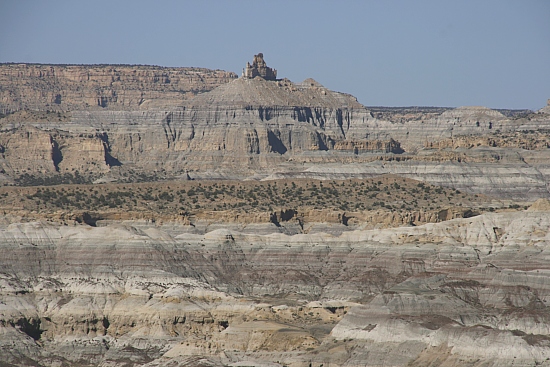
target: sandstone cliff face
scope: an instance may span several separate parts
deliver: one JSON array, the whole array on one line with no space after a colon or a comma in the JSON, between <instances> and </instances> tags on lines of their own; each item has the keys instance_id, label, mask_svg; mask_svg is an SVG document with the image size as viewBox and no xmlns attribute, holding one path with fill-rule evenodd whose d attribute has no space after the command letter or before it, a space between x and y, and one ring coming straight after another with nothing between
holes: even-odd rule
<instances>
[{"instance_id":1,"label":"sandstone cliff face","mask_svg":"<svg viewBox=\"0 0 550 367\"><path fill-rule=\"evenodd\" d=\"M333 179L349 177L369 177L380 174L391 173L471 192L531 201L549 195L546 185L550 172L546 167L549 153L544 132L547 122L546 115L538 115L531 119L512 120L496 115L483 120L477 110L461 109L446 120L441 117L424 121L420 125L411 123L400 124L374 119L364 107L344 108L337 98L349 98L337 94L334 98L306 88L295 100L297 105L310 96L319 96L319 107L290 106L262 106L267 100L250 101L251 105L244 105L247 94L263 96L284 92L285 85L255 79L230 83L221 88L236 89L236 95L246 95L228 102L223 100L228 94L217 91L212 97L209 92L188 102L186 106L168 111L73 111L70 124L64 121L33 125L57 142L50 130L55 130L64 136L63 148L66 152L59 173L78 171L90 179L96 179L106 174L116 180L135 178L137 174L160 178L178 177L189 172L194 178L209 177L241 178L257 175L261 177L306 177ZM33 157L28 161L14 149L14 138L26 130L10 123L4 129L16 129L0 133L2 141L12 140L9 147L4 143L4 170L9 177L16 178L24 171L33 175L50 175L54 171L40 168L55 166L50 154L42 154L40 164ZM84 144L103 144L104 153L80 156L81 164L69 158L71 149L77 151ZM456 113L463 117L457 122Z\"/></svg>"},{"instance_id":2,"label":"sandstone cliff face","mask_svg":"<svg viewBox=\"0 0 550 367\"><path fill-rule=\"evenodd\" d=\"M25 109L42 111L49 110L63 111L93 108L132 109L177 106L182 100L199 93L207 91L236 78L235 73L201 68L174 68L134 65L91 65L87 66L71 65L9 64L0 64L0 113L6 114Z\"/></svg>"},{"instance_id":3,"label":"sandstone cliff face","mask_svg":"<svg viewBox=\"0 0 550 367\"><path fill-rule=\"evenodd\" d=\"M49 134L41 130L32 127L21 129L2 135L2 139L0 143L0 150L2 154L2 171L11 171L16 174L23 171L38 172L46 174L51 174L57 170L58 152L58 148Z\"/></svg>"},{"instance_id":4,"label":"sandstone cliff face","mask_svg":"<svg viewBox=\"0 0 550 367\"><path fill-rule=\"evenodd\" d=\"M438 157L433 159L421 159L402 162L381 160L364 163L349 163L345 165L332 163L328 164L319 162L312 163L307 169L286 174L277 173L267 176L265 180L284 178L333 179L338 178L369 178L384 174L393 174L405 177L429 182L434 185L451 187L471 193L480 193L501 198L511 198L522 201L533 201L542 197L548 197L547 183L549 179L547 165L541 162L531 165L521 159L521 155L516 155L516 162L506 162L496 159L492 162L476 162L446 161ZM547 158L547 153L542 156Z\"/></svg>"},{"instance_id":5,"label":"sandstone cliff face","mask_svg":"<svg viewBox=\"0 0 550 367\"><path fill-rule=\"evenodd\" d=\"M102 134L93 133L76 135L67 134L56 130L46 131L29 126L11 131L0 133L0 167L3 172L16 177L26 174L40 174L46 177L60 173L99 174L109 171L109 164L116 164L108 152L108 147L105 142Z\"/></svg>"},{"instance_id":6,"label":"sandstone cliff face","mask_svg":"<svg viewBox=\"0 0 550 367\"><path fill-rule=\"evenodd\" d=\"M1 265L0 284L0 345L4 364L51 366L62 364L101 365L166 365L197 366L200 359L211 365L263 365L346 365L424 365L430 361L445 361L445 366L463 366L467 362L495 366L544 365L550 355L548 305L550 294L548 260L549 215L537 206L533 211L490 214L415 227L346 232L337 237L321 233L289 236L277 233L263 235L247 234L221 228L204 234L190 234L186 225L167 223L161 226L146 221L112 222L107 228L82 225L59 226L51 223L3 223L0 233Z\"/></svg>"},{"instance_id":7,"label":"sandstone cliff face","mask_svg":"<svg viewBox=\"0 0 550 367\"><path fill-rule=\"evenodd\" d=\"M361 153L400 153L399 142L393 140L381 141L358 140L342 142L354 119L368 118L370 113L351 96L333 92L310 80L298 85L286 80L272 82L257 78L236 80L209 93L205 93L189 101L181 108L164 111L159 110L137 111L72 111L70 123L60 121L34 125L40 128L56 129L65 135L65 149L68 153L72 144L78 150L85 139L92 139L86 144L92 144L99 132L105 144L104 148L122 167L148 173L164 170L170 175L182 174L186 170L199 171L227 171L237 175L250 175L257 171L271 170L276 166L284 163L296 155L331 151L354 155ZM103 157L98 163L90 157L87 173L92 177L102 173L105 166ZM11 137L12 129L22 129L13 123L7 123L3 134ZM83 167L71 165L68 169L75 170ZM37 171L23 166L25 170Z\"/></svg>"},{"instance_id":8,"label":"sandstone cliff face","mask_svg":"<svg viewBox=\"0 0 550 367\"><path fill-rule=\"evenodd\" d=\"M527 211L492 213L477 216L463 205L466 194L439 188L440 193L457 205L415 210L418 202L389 191L375 200L391 199L392 210L328 210L319 208L268 210L242 214L230 210L200 211L193 216L179 208L195 200L221 200L216 194L199 196L147 188L133 196L130 188L116 194L118 211L109 211L107 201L100 203L106 212L94 219L85 209L72 212L61 202L46 220L41 212L58 194L32 188L5 202L0 230L0 366L45 366L294 366L550 366L550 292L548 251L550 220L547 200L540 200ZM0 180L33 183L34 176L101 182L116 180L231 177L270 180L280 178L365 178L391 173L475 193L525 200L549 196L548 110L516 115L480 107L432 108L424 112L404 109L397 114L369 110L350 95L333 92L311 79L299 83L250 77L235 80L235 74L203 69L118 66L88 66L1 65L0 70L0 113L18 112L0 120ZM59 196L74 206L87 201L80 189L59 188ZM128 211L137 201L148 208L137 215ZM334 200L340 204L356 191L347 190ZM100 199L107 190L89 186ZM361 195L371 195L377 190L361 188ZM436 197L418 199L435 206ZM271 188L266 196L276 197L279 193ZM162 215L151 214L163 207Z\"/></svg>"},{"instance_id":9,"label":"sandstone cliff face","mask_svg":"<svg viewBox=\"0 0 550 367\"><path fill-rule=\"evenodd\" d=\"M60 181L63 174L78 171L82 181L122 181L185 178L228 178L305 177L326 178L367 177L385 173L402 174L408 177L472 192L523 200L532 200L549 195L546 183L550 177L548 143L545 135L550 117L542 110L535 114L508 115L484 107L432 108L422 112L405 110L394 115L386 111L373 113L350 95L331 91L312 79L296 84L287 79L271 80L242 78L234 80L232 74L202 69L176 69L148 67L60 67L3 65L8 87L21 78L20 85L37 93L47 94L51 84L68 91L102 90L101 84L119 90L115 99L106 99L107 106L86 107L83 97L68 105L70 113L44 117L44 121L22 122L38 114L20 117L12 115L0 120L0 137L3 153L1 181L6 182L35 182L34 176ZM29 161L23 158L25 142L16 143L17 136L23 138L28 125L65 152L61 161L46 149L40 155L31 148ZM157 97L152 95L139 102L133 97L125 100L122 90L126 93L160 93ZM177 91L209 91L191 98ZM83 146L87 147L83 155L76 154Z\"/></svg>"},{"instance_id":10,"label":"sandstone cliff face","mask_svg":"<svg viewBox=\"0 0 550 367\"><path fill-rule=\"evenodd\" d=\"M435 141L425 142L425 148L432 149L457 149L464 148L469 149L479 147L497 147L518 148L528 150L544 150L550 147L550 138L545 131L533 131L529 132L517 132L510 134L502 134L490 136L461 136Z\"/></svg>"}]
</instances>

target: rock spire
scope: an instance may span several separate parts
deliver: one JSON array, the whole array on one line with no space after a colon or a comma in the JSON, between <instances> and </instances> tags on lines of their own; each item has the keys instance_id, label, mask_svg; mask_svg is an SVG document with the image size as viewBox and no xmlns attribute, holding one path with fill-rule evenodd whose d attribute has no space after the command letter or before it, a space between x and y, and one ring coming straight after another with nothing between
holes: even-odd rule
<instances>
[{"instance_id":1,"label":"rock spire","mask_svg":"<svg viewBox=\"0 0 550 367\"><path fill-rule=\"evenodd\" d=\"M276 80L277 74L277 70L267 67L266 63L263 58L263 53L258 53L260 54L255 55L253 61L252 66L248 61L246 66L243 70L242 76L243 78L252 79L258 76L266 80Z\"/></svg>"}]
</instances>

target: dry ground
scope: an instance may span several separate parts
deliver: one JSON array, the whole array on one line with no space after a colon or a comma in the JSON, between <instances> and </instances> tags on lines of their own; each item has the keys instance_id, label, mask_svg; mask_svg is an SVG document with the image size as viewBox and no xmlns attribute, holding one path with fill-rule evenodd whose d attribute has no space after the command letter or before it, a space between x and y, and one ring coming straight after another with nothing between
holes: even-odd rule
<instances>
[{"instance_id":1,"label":"dry ground","mask_svg":"<svg viewBox=\"0 0 550 367\"><path fill-rule=\"evenodd\" d=\"M470 195L454 189L434 186L421 182L392 175L387 175L369 179L331 180L322 181L318 180L236 181L173 181L169 182L42 186L24 187L0 187L0 209L5 214L13 213L24 216L48 218L57 213L94 212L97 218L116 218L116 213L121 218L142 218L146 216L191 216L207 212L225 212L249 214L271 212L290 209L301 212L314 210L322 212L362 212L375 211L404 213L409 212L437 212L449 208L470 209L476 213L506 209L518 209L518 205L496 201L481 195Z\"/></svg>"}]
</instances>

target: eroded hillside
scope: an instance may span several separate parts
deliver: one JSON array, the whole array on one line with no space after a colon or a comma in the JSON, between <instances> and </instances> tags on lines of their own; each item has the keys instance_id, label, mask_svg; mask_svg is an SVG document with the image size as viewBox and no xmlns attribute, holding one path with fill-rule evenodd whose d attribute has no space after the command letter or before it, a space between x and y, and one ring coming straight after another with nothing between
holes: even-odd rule
<instances>
[{"instance_id":1,"label":"eroded hillside","mask_svg":"<svg viewBox=\"0 0 550 367\"><path fill-rule=\"evenodd\" d=\"M49 112L42 107L35 109L24 104L11 110L24 109L0 119L0 181L7 185L31 185L69 183L132 182L184 179L222 179L305 178L324 179L367 178L382 174L394 174L468 192L518 200L532 201L550 195L546 184L549 179L547 134L550 116L546 107L537 112L497 110L480 107L436 108L369 109L347 94L331 91L312 79L297 84L287 79L265 80L260 77L235 79L234 73L202 69L98 66L91 67L14 65L3 65L6 81L2 90L27 86L33 93L20 92L32 100L34 92L46 97L54 85L69 94L87 90L103 91L99 84L145 95L143 104L133 97L125 100L121 91L103 107L100 97L93 106L79 97L71 104L62 102Z\"/></svg>"},{"instance_id":2,"label":"eroded hillside","mask_svg":"<svg viewBox=\"0 0 550 367\"><path fill-rule=\"evenodd\" d=\"M323 230L336 234L357 229L395 227L406 225L415 225L477 215L483 212L518 209L521 205L508 201L500 201L481 195L471 195L452 189L433 186L419 181L384 175L372 179L327 181L301 179L297 180L255 181L176 181L160 183L46 186L21 188L17 187L0 188L1 210L5 215L32 220L46 219L66 224L76 221L93 225L111 220L147 220L160 223L165 221L183 223L208 231L211 225L224 224L243 229L248 225L265 225L267 231L276 230L288 234L309 233L321 223L325 223Z\"/></svg>"},{"instance_id":3,"label":"eroded hillside","mask_svg":"<svg viewBox=\"0 0 550 367\"><path fill-rule=\"evenodd\" d=\"M550 366L550 246L549 157L550 105L536 112L500 110L478 107L440 108L367 108L348 94L331 91L310 78L299 84L277 76L258 53L238 80L234 73L195 68L165 68L146 66L0 65L0 125L0 366L68 367L243 366L274 367L380 366L485 367Z\"/></svg>"},{"instance_id":4,"label":"eroded hillside","mask_svg":"<svg viewBox=\"0 0 550 367\"><path fill-rule=\"evenodd\" d=\"M3 366L166 366L338 366L363 365L422 366L548 366L549 344L548 230L550 221L548 201L525 211L494 213L413 227L349 231L336 236L321 232L288 236L278 232L275 225L268 234L265 226L249 227L247 232L220 227L201 234L190 224L141 220L111 222L95 227L77 222L61 224L43 221L23 223L5 221L0 232L0 299L0 347Z\"/></svg>"},{"instance_id":5,"label":"eroded hillside","mask_svg":"<svg viewBox=\"0 0 550 367\"><path fill-rule=\"evenodd\" d=\"M214 88L236 78L235 73L201 68L175 68L141 65L56 65L34 64L0 64L0 113L6 115L21 110L42 111L70 111L88 109L139 109L159 107L164 108L178 106L182 100Z\"/></svg>"}]
</instances>

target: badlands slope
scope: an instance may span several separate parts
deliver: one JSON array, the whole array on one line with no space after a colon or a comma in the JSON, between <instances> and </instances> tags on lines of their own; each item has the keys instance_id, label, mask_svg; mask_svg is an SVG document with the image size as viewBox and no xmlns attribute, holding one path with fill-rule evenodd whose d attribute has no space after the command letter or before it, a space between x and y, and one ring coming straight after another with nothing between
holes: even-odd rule
<instances>
[{"instance_id":1,"label":"badlands slope","mask_svg":"<svg viewBox=\"0 0 550 367\"><path fill-rule=\"evenodd\" d=\"M0 101L0 107L7 116L0 119L0 183L22 185L106 182L134 182L184 178L243 179L309 178L324 179L367 178L383 174L395 174L476 194L484 194L516 200L532 201L550 195L546 184L549 180L548 155L550 143L547 134L550 118L548 107L537 111L498 111L483 107L394 109L367 108L348 94L331 91L312 79L297 83L287 79L273 80L238 78L232 73L204 69L133 66L56 66L0 64L0 81L5 92Z\"/></svg>"},{"instance_id":2,"label":"badlands slope","mask_svg":"<svg viewBox=\"0 0 550 367\"><path fill-rule=\"evenodd\" d=\"M348 94L331 91L312 79L297 84L289 80L237 79L235 74L217 70L136 66L9 65L0 65L0 227L0 367L263 366L267 367L388 366L445 367L550 366L550 209L548 184L550 172L549 105L539 111L498 111L483 107L435 108L367 108Z\"/></svg>"},{"instance_id":3,"label":"badlands slope","mask_svg":"<svg viewBox=\"0 0 550 367\"><path fill-rule=\"evenodd\" d=\"M248 234L222 228L195 235L183 224L167 223L160 225L144 221L125 221L94 227L82 224L61 225L49 222L4 223L0 232L0 334L1 366L282 366L519 366L550 365L550 333L549 324L550 280L549 242L550 214L547 202L540 202L527 211L495 213L419 226L345 232L338 236L321 233L290 235L279 233L274 225L268 234Z\"/></svg>"}]
</instances>

